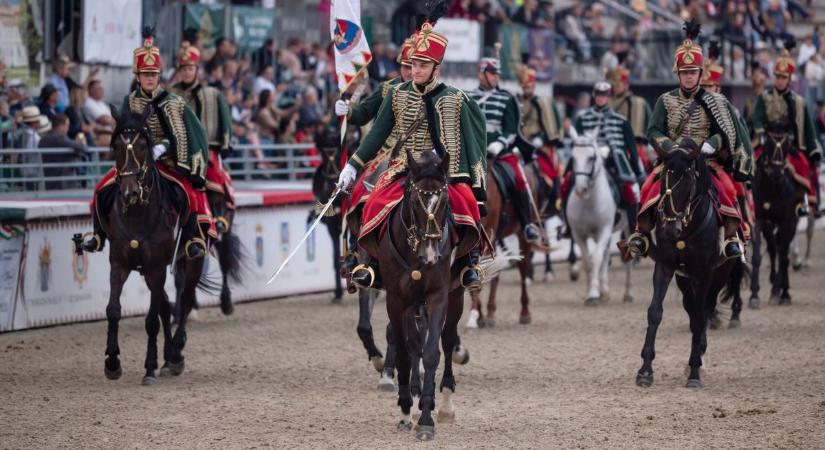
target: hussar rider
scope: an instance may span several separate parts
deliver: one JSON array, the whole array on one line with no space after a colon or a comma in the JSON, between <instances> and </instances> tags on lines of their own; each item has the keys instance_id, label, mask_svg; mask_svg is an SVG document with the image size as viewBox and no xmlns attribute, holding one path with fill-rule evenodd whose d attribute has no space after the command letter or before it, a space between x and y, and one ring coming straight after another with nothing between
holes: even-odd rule
<instances>
[{"instance_id":1,"label":"hussar rider","mask_svg":"<svg viewBox=\"0 0 825 450\"><path fill-rule=\"evenodd\" d=\"M377 252L377 236L384 222L403 197L403 183L407 171L405 153L408 149L417 160L423 152L434 151L449 159L449 197L453 220L462 239L474 250L465 255L457 255L456 264L463 266L461 284L469 289L480 289L481 280L477 261L478 223L485 198L486 162L484 158L485 140L483 116L477 105L460 90L446 85L437 79L448 39L433 30L431 23L424 23L417 36L412 53L412 79L393 87L387 92L372 128L341 172L338 185L346 189L353 185L359 170L363 170L380 151L387 139L394 134L400 138L395 145L399 152L391 155L390 166L379 179L364 206L359 243L371 256L369 260L355 268L352 275L352 282L360 287L381 287L381 278L375 257Z\"/></svg>"},{"instance_id":2,"label":"hussar rider","mask_svg":"<svg viewBox=\"0 0 825 450\"><path fill-rule=\"evenodd\" d=\"M204 190L206 182L206 167L208 156L208 148L206 134L198 119L181 98L159 87L160 72L163 66L159 48L154 46L154 34L148 26L144 31L144 44L134 51L133 68L138 85L135 90L125 97L120 114L142 114L147 107L153 107L147 121L153 144L152 153L162 176L186 191L188 203L180 209L189 211L189 217L182 219L182 239L186 256L190 258L203 258L206 254L206 236L217 237ZM96 186L92 204L94 233L80 245L83 250L91 252L103 250L107 235L105 228L101 223L101 217L105 217L113 204L116 192L115 185L117 172L113 167Z\"/></svg>"},{"instance_id":3,"label":"hussar rider","mask_svg":"<svg viewBox=\"0 0 825 450\"><path fill-rule=\"evenodd\" d=\"M183 41L178 54L178 74L181 80L168 90L182 98L190 109L196 114L206 132L209 148L209 156L206 174L206 190L219 194L217 198L224 197L226 208L231 210L235 209L232 181L227 169L222 163L221 157L227 157L231 152L230 142L232 121L230 110L222 93L216 88L202 84L199 75L200 51L187 41ZM213 200L210 206L215 218L218 233L228 232L230 225L224 214L223 204Z\"/></svg>"},{"instance_id":4,"label":"hussar rider","mask_svg":"<svg viewBox=\"0 0 825 450\"><path fill-rule=\"evenodd\" d=\"M608 80L612 86L612 92L611 107L613 111L626 118L631 126L636 144L636 152L639 158L638 162L645 168L649 167L649 160L647 151L648 143L646 134L652 112L648 103L643 97L636 95L630 90L630 73L628 69L622 66L618 66L606 74ZM638 161L630 161L635 165ZM644 168L640 173L645 173ZM643 178L638 181L643 182Z\"/></svg>"},{"instance_id":5,"label":"hussar rider","mask_svg":"<svg viewBox=\"0 0 825 450\"><path fill-rule=\"evenodd\" d=\"M721 252L723 258L741 258L743 250L737 232L740 226L741 217L736 200L736 192L730 175L726 172L726 168L732 172L734 181L747 181L752 174L752 159L744 147L748 135L731 104L725 97L702 89L699 83L703 68L703 53L700 45L693 43L700 31L698 24L691 22L685 25L687 39L676 49L674 69L679 79L679 88L666 92L659 97L654 107L648 134L649 141L665 153L681 148L690 151L699 147L706 156L712 173L711 180L718 198L718 213L722 217L723 237ZM655 223L654 205L660 201L660 175L662 168L661 161L644 183L641 194L641 208L637 222L637 230L628 238L628 249L631 253L646 256L651 244L650 236Z\"/></svg>"},{"instance_id":6,"label":"hussar rider","mask_svg":"<svg viewBox=\"0 0 825 450\"><path fill-rule=\"evenodd\" d=\"M505 165L513 174L515 180L514 207L527 242L533 243L541 239L540 230L531 209L531 201L522 163L516 144L521 116L516 98L509 92L499 88L500 64L498 58L482 58L479 63L478 78L480 87L467 93L478 105L484 113L488 156L496 163ZM533 155L523 155L529 157Z\"/></svg>"}]
</instances>

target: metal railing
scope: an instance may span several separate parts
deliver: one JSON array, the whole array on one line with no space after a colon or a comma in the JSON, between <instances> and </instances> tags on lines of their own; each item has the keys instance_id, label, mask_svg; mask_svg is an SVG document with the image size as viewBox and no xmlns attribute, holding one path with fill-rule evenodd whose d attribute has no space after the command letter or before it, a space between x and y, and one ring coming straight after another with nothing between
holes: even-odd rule
<instances>
[{"instance_id":1,"label":"metal railing","mask_svg":"<svg viewBox=\"0 0 825 450\"><path fill-rule=\"evenodd\" d=\"M17 192L71 189L92 189L95 185L112 167L114 163L111 151L108 147L90 147L85 154L79 155L71 148L14 149L0 149L0 192ZM321 160L318 154L310 154L310 150L314 148L314 144L305 144L262 144L258 146L246 144L234 145L232 154L223 160L234 180L294 180L311 178L315 170L314 165Z\"/></svg>"}]
</instances>

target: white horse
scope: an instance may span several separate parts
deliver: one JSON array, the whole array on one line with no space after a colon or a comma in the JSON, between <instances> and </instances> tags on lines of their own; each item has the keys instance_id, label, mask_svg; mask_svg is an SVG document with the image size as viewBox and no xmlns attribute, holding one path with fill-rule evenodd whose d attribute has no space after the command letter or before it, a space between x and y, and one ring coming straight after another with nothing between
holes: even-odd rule
<instances>
[{"instance_id":1,"label":"white horse","mask_svg":"<svg viewBox=\"0 0 825 450\"><path fill-rule=\"evenodd\" d=\"M586 136L574 138L571 158L569 164L572 164L574 177L573 190L568 199L565 214L575 242L580 248L584 269L587 273L588 287L585 305L592 306L609 300L608 271L612 236L615 231L627 228L627 219L623 213L618 223L614 226L618 207L611 192L605 160L610 154L610 147L598 145L596 138L597 133L591 133ZM630 288L631 264L625 264L626 274L624 302L632 302ZM591 252L590 239L595 245Z\"/></svg>"}]
</instances>

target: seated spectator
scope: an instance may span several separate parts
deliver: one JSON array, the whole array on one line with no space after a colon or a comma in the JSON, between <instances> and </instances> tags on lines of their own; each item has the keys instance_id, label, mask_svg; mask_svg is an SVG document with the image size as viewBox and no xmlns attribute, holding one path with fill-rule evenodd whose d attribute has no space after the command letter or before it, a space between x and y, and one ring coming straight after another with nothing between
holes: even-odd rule
<instances>
[{"instance_id":1,"label":"seated spectator","mask_svg":"<svg viewBox=\"0 0 825 450\"><path fill-rule=\"evenodd\" d=\"M565 17L562 23L562 34L572 43L580 61L586 61L591 59L591 44L587 34L584 32L583 18L584 12L582 4L577 2Z\"/></svg>"},{"instance_id":2,"label":"seated spectator","mask_svg":"<svg viewBox=\"0 0 825 450\"><path fill-rule=\"evenodd\" d=\"M258 97L258 106L255 118L255 122L258 127L260 137L263 144L270 144L276 142L282 129L278 123L284 118L295 116L297 121L297 112L301 105L300 103L296 103L291 107L284 109L279 108L275 103L272 92L268 90L262 90Z\"/></svg>"},{"instance_id":3,"label":"seated spectator","mask_svg":"<svg viewBox=\"0 0 825 450\"><path fill-rule=\"evenodd\" d=\"M87 151L85 144L72 139L68 135L70 124L69 118L64 114L56 113L51 121L51 130L45 133L39 141L38 148L59 148L72 150L65 153L47 153L42 155L42 163L66 163L82 161ZM44 167L43 172L46 177L66 177L78 174L78 167ZM46 189L66 189L81 188L83 184L76 180L63 180L59 181L50 181L46 183Z\"/></svg>"},{"instance_id":4,"label":"seated spectator","mask_svg":"<svg viewBox=\"0 0 825 450\"><path fill-rule=\"evenodd\" d=\"M93 145L93 128L92 126L93 120L83 112L83 106L86 100L86 90L80 87L76 87L70 90L70 105L65 114L69 119L69 126L68 135L70 139L79 139L89 145Z\"/></svg>"},{"instance_id":5,"label":"seated spectator","mask_svg":"<svg viewBox=\"0 0 825 450\"><path fill-rule=\"evenodd\" d=\"M41 138L41 133L47 132L50 127L50 123L45 115L41 114L38 107L32 105L23 108L20 119L20 124L17 128L14 140L14 146L16 149L27 150L37 149ZM11 162L15 162L31 164L40 162L39 155L24 151L10 158ZM30 167L19 169L19 176L33 178L39 176L39 169ZM27 183L26 189L32 189L36 188L35 183Z\"/></svg>"},{"instance_id":6,"label":"seated spectator","mask_svg":"<svg viewBox=\"0 0 825 450\"><path fill-rule=\"evenodd\" d=\"M37 104L41 113L45 115L50 121L57 112L60 95L57 88L50 83L43 86L38 99ZM67 101L66 108L68 105Z\"/></svg>"},{"instance_id":7,"label":"seated spectator","mask_svg":"<svg viewBox=\"0 0 825 450\"><path fill-rule=\"evenodd\" d=\"M262 91L267 90L271 92L269 93L275 92L276 88L274 82L274 70L272 66L265 66L258 71L258 75L253 84L252 95L258 97Z\"/></svg>"},{"instance_id":8,"label":"seated spectator","mask_svg":"<svg viewBox=\"0 0 825 450\"><path fill-rule=\"evenodd\" d=\"M314 123L325 123L329 121L330 117L325 115L325 110L320 104L316 90L310 86L304 92L302 105L299 111L299 116L298 127L302 129Z\"/></svg>"},{"instance_id":9,"label":"seated spectator","mask_svg":"<svg viewBox=\"0 0 825 450\"><path fill-rule=\"evenodd\" d=\"M13 79L8 82L8 86L5 91L6 95L6 100L9 106L9 115L13 118L19 115L25 106L31 106L36 104L26 93L27 87L23 81L19 79Z\"/></svg>"},{"instance_id":10,"label":"seated spectator","mask_svg":"<svg viewBox=\"0 0 825 450\"><path fill-rule=\"evenodd\" d=\"M54 61L52 65L52 73L48 80L48 84L52 86L58 94L57 100L54 106L55 110L61 112L65 111L69 104L69 89L79 85L70 76L70 71L74 64L67 56L61 56Z\"/></svg>"},{"instance_id":11,"label":"seated spectator","mask_svg":"<svg viewBox=\"0 0 825 450\"><path fill-rule=\"evenodd\" d=\"M512 18L513 21L533 28L550 28L552 24L552 17L545 16L545 9L540 7L538 0L525 0L523 4L516 12Z\"/></svg>"},{"instance_id":12,"label":"seated spectator","mask_svg":"<svg viewBox=\"0 0 825 450\"><path fill-rule=\"evenodd\" d=\"M104 89L102 83L98 80L94 80L89 83L88 90L88 95L83 105L83 113L93 121L92 132L95 146L109 147L111 141L111 136L116 124L115 120L112 114L111 105L104 101Z\"/></svg>"}]
</instances>

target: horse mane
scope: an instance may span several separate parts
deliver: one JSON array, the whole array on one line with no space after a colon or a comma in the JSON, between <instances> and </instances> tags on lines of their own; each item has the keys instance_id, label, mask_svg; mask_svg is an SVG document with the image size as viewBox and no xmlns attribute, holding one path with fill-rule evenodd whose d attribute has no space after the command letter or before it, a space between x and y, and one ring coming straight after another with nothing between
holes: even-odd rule
<instances>
[{"instance_id":1,"label":"horse mane","mask_svg":"<svg viewBox=\"0 0 825 450\"><path fill-rule=\"evenodd\" d=\"M416 175L418 179L430 179L443 180L447 177L442 169L443 159L434 151L427 151L422 153L422 155L417 162L418 170L417 168Z\"/></svg>"}]
</instances>

